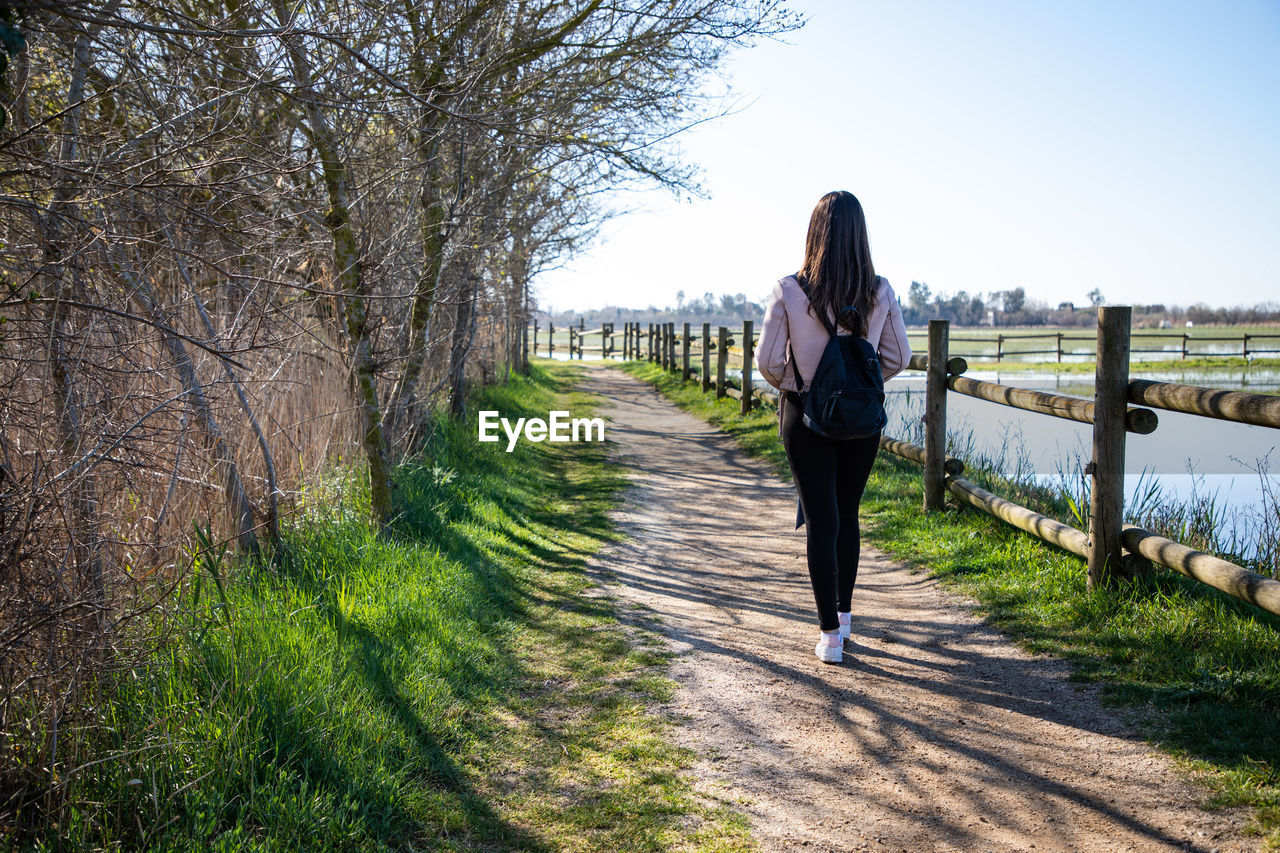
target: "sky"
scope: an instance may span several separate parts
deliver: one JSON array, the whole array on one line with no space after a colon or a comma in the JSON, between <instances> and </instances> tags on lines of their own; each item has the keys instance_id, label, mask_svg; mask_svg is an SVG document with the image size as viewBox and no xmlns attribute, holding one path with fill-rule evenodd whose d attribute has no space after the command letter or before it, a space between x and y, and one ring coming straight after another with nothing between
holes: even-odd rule
<instances>
[{"instance_id":1,"label":"sky","mask_svg":"<svg viewBox=\"0 0 1280 853\"><path fill-rule=\"evenodd\" d=\"M723 68L740 109L681 136L683 156L701 166L704 197L676 199L666 192L620 193L614 203L637 211L607 222L590 248L533 283L540 307L553 310L676 305L678 290L688 295L741 293L756 301L766 298L775 281L800 266L809 211L826 191L845 188L859 197L866 213L874 263L904 300L911 280L923 281L936 293L985 293L1023 286L1030 300L1087 304L1086 294L1098 287L1109 304L1245 305L1280 300L1280 0L1048 2L1041 0L795 0L787 5L809 17L804 29L732 54Z\"/></svg>"}]
</instances>

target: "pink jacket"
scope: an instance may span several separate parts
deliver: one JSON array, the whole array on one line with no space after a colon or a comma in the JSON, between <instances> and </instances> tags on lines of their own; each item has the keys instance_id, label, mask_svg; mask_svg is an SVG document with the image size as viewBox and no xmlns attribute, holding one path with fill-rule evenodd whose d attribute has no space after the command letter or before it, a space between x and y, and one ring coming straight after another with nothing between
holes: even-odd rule
<instances>
[{"instance_id":1,"label":"pink jacket","mask_svg":"<svg viewBox=\"0 0 1280 853\"><path fill-rule=\"evenodd\" d=\"M793 373L789 368L788 340L807 387L811 381L829 337L822 323L809 312L809 300L793 276L786 276L774 287L771 302L765 313L762 333L756 353L756 365L763 378L773 386L782 390L798 390ZM882 374L886 380L901 371L908 363L911 353L901 312L895 293L885 278L876 277L879 285L867 328L867 339L875 345L880 354Z\"/></svg>"}]
</instances>

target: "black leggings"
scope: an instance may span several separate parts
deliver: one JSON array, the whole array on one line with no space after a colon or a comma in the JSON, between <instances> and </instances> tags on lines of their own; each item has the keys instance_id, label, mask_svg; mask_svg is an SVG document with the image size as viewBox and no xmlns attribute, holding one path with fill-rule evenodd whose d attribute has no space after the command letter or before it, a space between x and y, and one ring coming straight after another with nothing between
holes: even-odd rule
<instances>
[{"instance_id":1,"label":"black leggings","mask_svg":"<svg viewBox=\"0 0 1280 853\"><path fill-rule=\"evenodd\" d=\"M860 542L858 515L859 505L878 449L879 433L863 439L835 440L817 435L803 424L800 398L791 391L782 395L781 434L807 527L807 556L809 572L822 630L831 632L839 627L837 611L849 612L858 568Z\"/></svg>"}]
</instances>

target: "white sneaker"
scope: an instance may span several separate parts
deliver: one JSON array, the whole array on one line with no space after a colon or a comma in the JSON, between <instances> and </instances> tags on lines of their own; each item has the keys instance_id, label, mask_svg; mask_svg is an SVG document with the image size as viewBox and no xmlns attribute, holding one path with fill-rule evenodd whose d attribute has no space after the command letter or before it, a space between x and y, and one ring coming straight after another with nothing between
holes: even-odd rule
<instances>
[{"instance_id":1,"label":"white sneaker","mask_svg":"<svg viewBox=\"0 0 1280 853\"><path fill-rule=\"evenodd\" d=\"M843 640L838 632L830 633L822 632L815 648L815 654L822 661L826 663L841 663L843 655Z\"/></svg>"},{"instance_id":2,"label":"white sneaker","mask_svg":"<svg viewBox=\"0 0 1280 853\"><path fill-rule=\"evenodd\" d=\"M839 635L842 641L849 639L851 634L851 613L847 612L838 612L839 626Z\"/></svg>"}]
</instances>

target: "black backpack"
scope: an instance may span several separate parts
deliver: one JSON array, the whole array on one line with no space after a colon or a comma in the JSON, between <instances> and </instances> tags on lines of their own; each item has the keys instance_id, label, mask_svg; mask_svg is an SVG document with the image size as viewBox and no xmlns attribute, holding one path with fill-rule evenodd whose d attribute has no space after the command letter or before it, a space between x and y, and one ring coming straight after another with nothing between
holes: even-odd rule
<instances>
[{"instance_id":1,"label":"black backpack","mask_svg":"<svg viewBox=\"0 0 1280 853\"><path fill-rule=\"evenodd\" d=\"M878 352L868 340L854 334L840 334L822 311L819 318L830 336L812 381L807 391L791 350L791 359L798 389L803 401L803 423L817 434L833 439L851 439L869 437L881 431L887 423L883 377ZM850 305L837 313L837 322L841 314L857 310ZM801 282L801 289L808 292Z\"/></svg>"}]
</instances>

